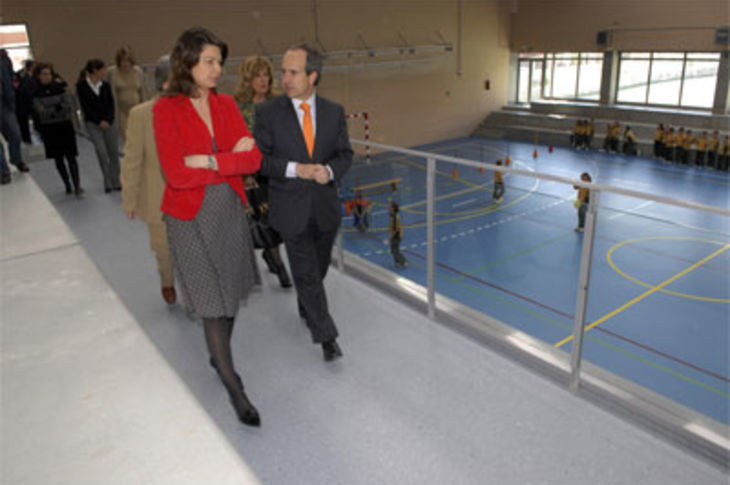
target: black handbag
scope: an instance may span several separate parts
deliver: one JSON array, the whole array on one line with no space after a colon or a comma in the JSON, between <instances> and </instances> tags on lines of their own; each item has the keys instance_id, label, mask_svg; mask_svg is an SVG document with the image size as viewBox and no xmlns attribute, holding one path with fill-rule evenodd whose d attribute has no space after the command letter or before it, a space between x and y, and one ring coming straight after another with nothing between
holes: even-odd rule
<instances>
[{"instance_id":1,"label":"black handbag","mask_svg":"<svg viewBox=\"0 0 730 485\"><path fill-rule=\"evenodd\" d=\"M254 246L257 249L265 249L275 247L282 243L282 239L278 232L271 227L268 222L268 204L266 194L266 189L257 186L246 189L246 194L249 206L247 212L248 221Z\"/></svg>"},{"instance_id":2,"label":"black handbag","mask_svg":"<svg viewBox=\"0 0 730 485\"><path fill-rule=\"evenodd\" d=\"M255 249L265 249L274 247L281 243L281 239L277 232L273 230L270 226L261 219L256 217L250 209L247 213L248 222L253 243Z\"/></svg>"}]
</instances>

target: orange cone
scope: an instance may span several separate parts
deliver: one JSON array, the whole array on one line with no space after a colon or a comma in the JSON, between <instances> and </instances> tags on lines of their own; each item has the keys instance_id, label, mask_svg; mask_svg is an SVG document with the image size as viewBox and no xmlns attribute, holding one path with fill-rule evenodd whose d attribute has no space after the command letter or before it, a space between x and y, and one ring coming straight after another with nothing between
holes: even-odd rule
<instances>
[{"instance_id":1,"label":"orange cone","mask_svg":"<svg viewBox=\"0 0 730 485\"><path fill-rule=\"evenodd\" d=\"M508 154L505 158L505 166L509 166L511 164L511 160Z\"/></svg>"},{"instance_id":2,"label":"orange cone","mask_svg":"<svg viewBox=\"0 0 730 485\"><path fill-rule=\"evenodd\" d=\"M534 159L538 158L538 152L537 148L535 148L533 153L533 157Z\"/></svg>"},{"instance_id":3,"label":"orange cone","mask_svg":"<svg viewBox=\"0 0 730 485\"><path fill-rule=\"evenodd\" d=\"M452 177L453 179L457 179L459 175L458 176L458 171L456 167L453 167L452 170Z\"/></svg>"},{"instance_id":4,"label":"orange cone","mask_svg":"<svg viewBox=\"0 0 730 485\"><path fill-rule=\"evenodd\" d=\"M549 144L548 149L549 153L553 153L553 151L554 149L552 144Z\"/></svg>"}]
</instances>

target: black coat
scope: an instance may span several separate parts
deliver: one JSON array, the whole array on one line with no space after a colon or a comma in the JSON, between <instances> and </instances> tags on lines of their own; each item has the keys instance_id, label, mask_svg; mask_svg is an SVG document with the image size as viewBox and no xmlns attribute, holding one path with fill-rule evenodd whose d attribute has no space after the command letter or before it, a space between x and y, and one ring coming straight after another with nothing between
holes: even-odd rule
<instances>
[{"instance_id":1,"label":"black coat","mask_svg":"<svg viewBox=\"0 0 730 485\"><path fill-rule=\"evenodd\" d=\"M96 95L88 83L86 79L82 79L76 85L77 91L77 95L84 117L87 122L92 122L98 125L102 121L106 121L111 125L114 121L114 101L109 83L103 81L100 90L100 94Z\"/></svg>"},{"instance_id":2,"label":"black coat","mask_svg":"<svg viewBox=\"0 0 730 485\"><path fill-rule=\"evenodd\" d=\"M291 101L287 96L281 96L256 106L255 138L262 155L261 174L269 180L269 219L272 226L284 236L298 234L305 230L308 223L314 222L322 232L336 231L340 223L340 211L337 185L351 165L353 154L349 141L343 107L320 96L316 96L316 130L313 157L309 156L299 123ZM284 177L288 161L325 164L331 167L335 180L322 186L313 181Z\"/></svg>"},{"instance_id":3,"label":"black coat","mask_svg":"<svg viewBox=\"0 0 730 485\"><path fill-rule=\"evenodd\" d=\"M41 135L43 141L46 154L46 158L56 158L62 156L77 156L78 153L75 130L71 121L62 121L49 124L38 124L38 130ZM66 82L59 82L54 80L51 84L45 85L39 84L34 94L34 98L39 98L53 96L65 93Z\"/></svg>"}]
</instances>

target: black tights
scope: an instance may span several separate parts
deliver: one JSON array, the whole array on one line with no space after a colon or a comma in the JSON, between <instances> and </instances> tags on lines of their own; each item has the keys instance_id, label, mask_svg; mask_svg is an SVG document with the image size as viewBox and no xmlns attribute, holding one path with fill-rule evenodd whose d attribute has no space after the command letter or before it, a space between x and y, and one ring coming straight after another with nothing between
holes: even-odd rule
<instances>
[{"instance_id":1,"label":"black tights","mask_svg":"<svg viewBox=\"0 0 730 485\"><path fill-rule=\"evenodd\" d=\"M67 171L64 161L64 156L61 155L54 158L56 168L64 184L67 193L71 193L73 189L78 192L80 188L80 181L78 165L75 156L67 155L65 157L68 162L69 170ZM70 181L69 178L69 173L70 171ZM71 183L73 183L73 188L71 184Z\"/></svg>"},{"instance_id":2,"label":"black tights","mask_svg":"<svg viewBox=\"0 0 730 485\"><path fill-rule=\"evenodd\" d=\"M218 318L203 318L206 341L212 363L216 369L221 380L229 395L232 404L240 420L246 424L258 426L259 422L258 413L246 396L241 378L235 371L230 344L234 322L234 317L220 317Z\"/></svg>"}]
</instances>

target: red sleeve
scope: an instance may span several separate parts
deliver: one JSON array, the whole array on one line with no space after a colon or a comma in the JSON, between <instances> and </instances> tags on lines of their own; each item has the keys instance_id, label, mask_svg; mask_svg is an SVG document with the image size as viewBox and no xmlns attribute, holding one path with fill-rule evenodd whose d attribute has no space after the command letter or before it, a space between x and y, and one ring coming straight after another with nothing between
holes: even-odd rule
<instances>
[{"instance_id":1,"label":"red sleeve","mask_svg":"<svg viewBox=\"0 0 730 485\"><path fill-rule=\"evenodd\" d=\"M194 169L186 166L184 160L183 143L179 123L186 122L175 106L177 99L169 98L162 98L155 105L153 109L154 114L153 118L155 137L160 164L165 176L168 185L174 188L183 189L192 188L209 185L220 178L215 171L206 169Z\"/></svg>"},{"instance_id":2,"label":"red sleeve","mask_svg":"<svg viewBox=\"0 0 730 485\"><path fill-rule=\"evenodd\" d=\"M215 155L218 166L218 173L225 176L248 174L256 173L259 170L262 156L258 148L254 143L253 149L247 152L220 152ZM235 103L232 98L225 97L221 97L226 120L226 129L230 131L234 140L234 145L241 137L253 137Z\"/></svg>"}]
</instances>

